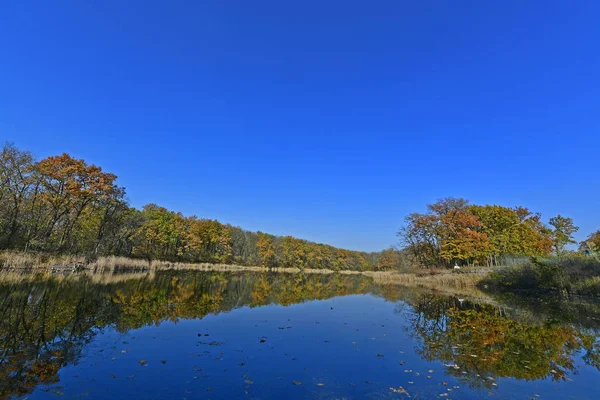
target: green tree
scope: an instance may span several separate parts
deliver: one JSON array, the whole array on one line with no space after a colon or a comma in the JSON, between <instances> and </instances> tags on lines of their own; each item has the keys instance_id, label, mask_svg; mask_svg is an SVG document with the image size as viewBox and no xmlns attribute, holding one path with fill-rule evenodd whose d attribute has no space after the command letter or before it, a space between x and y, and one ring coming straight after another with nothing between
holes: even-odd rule
<instances>
[{"instance_id":1,"label":"green tree","mask_svg":"<svg viewBox=\"0 0 600 400\"><path fill-rule=\"evenodd\" d=\"M550 219L549 224L553 227L552 236L553 246L557 256L562 256L566 251L566 247L577 242L573 239L573 234L579 230L579 227L575 226L573 221L571 218L558 215Z\"/></svg>"}]
</instances>

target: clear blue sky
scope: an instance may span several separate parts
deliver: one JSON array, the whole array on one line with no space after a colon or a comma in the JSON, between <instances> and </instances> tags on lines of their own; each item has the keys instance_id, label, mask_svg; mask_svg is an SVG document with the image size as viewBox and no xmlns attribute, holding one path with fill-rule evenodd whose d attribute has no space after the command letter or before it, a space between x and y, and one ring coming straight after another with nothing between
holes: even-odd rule
<instances>
[{"instance_id":1,"label":"clear blue sky","mask_svg":"<svg viewBox=\"0 0 600 400\"><path fill-rule=\"evenodd\" d=\"M66 152L116 173L135 207L152 202L180 211L275 234L287 234L352 249L377 250L396 243L395 233L406 215L443 196L461 196L476 202L526 206L543 213L546 219L558 213L573 217L581 227L579 240L600 226L600 1L294 1L32 1L4 0L0 8L0 137L41 157Z\"/></svg>"}]
</instances>

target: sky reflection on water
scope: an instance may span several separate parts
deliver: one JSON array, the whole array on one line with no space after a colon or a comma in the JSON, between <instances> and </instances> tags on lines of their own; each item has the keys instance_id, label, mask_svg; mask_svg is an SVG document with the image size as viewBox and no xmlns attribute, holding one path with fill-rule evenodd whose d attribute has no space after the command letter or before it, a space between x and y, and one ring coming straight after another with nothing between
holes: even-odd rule
<instances>
[{"instance_id":1,"label":"sky reflection on water","mask_svg":"<svg viewBox=\"0 0 600 400\"><path fill-rule=\"evenodd\" d=\"M4 279L0 284L0 349L4 349L0 377L0 396L36 399L55 398L209 398L220 399L243 398L453 398L597 398L595 380L600 377L595 305L589 305L569 323L567 316L546 314L557 307L546 310L521 308L511 305L483 304L396 286L377 286L367 277L342 275L235 274L196 272L163 272L142 276L103 278L96 277Z\"/></svg>"}]
</instances>

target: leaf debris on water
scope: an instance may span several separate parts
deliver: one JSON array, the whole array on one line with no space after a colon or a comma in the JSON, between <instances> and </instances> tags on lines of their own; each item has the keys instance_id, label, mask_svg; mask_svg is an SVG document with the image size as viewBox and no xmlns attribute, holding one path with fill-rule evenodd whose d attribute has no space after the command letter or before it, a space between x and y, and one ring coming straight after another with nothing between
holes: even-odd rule
<instances>
[{"instance_id":1,"label":"leaf debris on water","mask_svg":"<svg viewBox=\"0 0 600 400\"><path fill-rule=\"evenodd\" d=\"M410 397L409 393L401 386L397 387L399 388L395 388L391 387L390 390L391 391L395 393L404 394L409 397Z\"/></svg>"}]
</instances>

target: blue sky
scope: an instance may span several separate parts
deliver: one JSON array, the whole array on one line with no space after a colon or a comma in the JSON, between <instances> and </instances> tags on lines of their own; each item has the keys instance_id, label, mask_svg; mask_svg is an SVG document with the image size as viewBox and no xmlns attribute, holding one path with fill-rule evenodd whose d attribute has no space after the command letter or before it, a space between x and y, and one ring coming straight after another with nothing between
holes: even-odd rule
<instances>
[{"instance_id":1,"label":"blue sky","mask_svg":"<svg viewBox=\"0 0 600 400\"><path fill-rule=\"evenodd\" d=\"M278 1L73 1L31 2L7 0L0 7L0 140L9 140L41 157L66 152L116 173L135 207L151 201L186 214L219 219L249 229L300 237L352 249L377 250L396 243L396 232L405 215L445 196L465 197L474 202L527 206L548 218L559 213L572 217L580 227L579 240L600 227L600 3L595 1Z\"/></svg>"}]
</instances>

